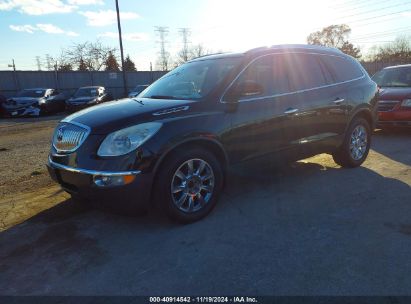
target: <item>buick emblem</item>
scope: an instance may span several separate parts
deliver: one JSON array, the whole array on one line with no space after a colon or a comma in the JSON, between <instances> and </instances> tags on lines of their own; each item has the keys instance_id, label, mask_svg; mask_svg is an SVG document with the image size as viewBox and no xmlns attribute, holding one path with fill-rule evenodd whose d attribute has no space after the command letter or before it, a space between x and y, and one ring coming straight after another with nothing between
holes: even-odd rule
<instances>
[{"instance_id":1,"label":"buick emblem","mask_svg":"<svg viewBox=\"0 0 411 304\"><path fill-rule=\"evenodd\" d=\"M57 141L61 142L63 138L64 132L64 127L59 127L57 131Z\"/></svg>"}]
</instances>

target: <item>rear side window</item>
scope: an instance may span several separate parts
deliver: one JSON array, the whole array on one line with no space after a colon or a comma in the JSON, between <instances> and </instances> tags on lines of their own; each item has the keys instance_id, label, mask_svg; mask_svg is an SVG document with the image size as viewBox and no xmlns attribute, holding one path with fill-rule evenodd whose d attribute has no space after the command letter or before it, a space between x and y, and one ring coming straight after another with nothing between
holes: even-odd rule
<instances>
[{"instance_id":1,"label":"rear side window","mask_svg":"<svg viewBox=\"0 0 411 304\"><path fill-rule=\"evenodd\" d=\"M334 56L322 55L320 59L324 64L330 71L334 78L334 82L342 82L352 80L363 76L363 72L356 62L347 58L340 57L338 56Z\"/></svg>"},{"instance_id":2,"label":"rear side window","mask_svg":"<svg viewBox=\"0 0 411 304\"><path fill-rule=\"evenodd\" d=\"M315 88L327 85L328 84L323 73L320 63L318 60L318 55L293 53L290 53L281 55L283 61L285 66L285 75L288 75L289 86L291 91L297 91Z\"/></svg>"}]
</instances>

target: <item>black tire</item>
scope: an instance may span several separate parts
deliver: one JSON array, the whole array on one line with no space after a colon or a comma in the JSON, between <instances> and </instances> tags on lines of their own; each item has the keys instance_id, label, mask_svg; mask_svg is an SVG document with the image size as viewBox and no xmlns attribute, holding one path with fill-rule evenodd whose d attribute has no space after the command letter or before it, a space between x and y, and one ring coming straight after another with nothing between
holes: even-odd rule
<instances>
[{"instance_id":1,"label":"black tire","mask_svg":"<svg viewBox=\"0 0 411 304\"><path fill-rule=\"evenodd\" d=\"M367 120L361 117L355 117L351 123L348 129L343 143L341 147L335 152L332 155L335 162L342 167L349 168L354 168L360 166L364 162L368 155L370 147L371 141L371 129L369 124ZM358 127L362 127L366 132L365 138L367 139L365 149L362 153L360 158L354 158L350 148L351 140L354 131Z\"/></svg>"},{"instance_id":2,"label":"black tire","mask_svg":"<svg viewBox=\"0 0 411 304\"><path fill-rule=\"evenodd\" d=\"M217 203L219 195L223 187L223 183L224 175L221 163L217 159L214 154L207 150L195 147L192 147L184 149L176 150L168 157L164 161L158 173L154 187L154 199L156 203L167 215L171 219L181 223L191 223L202 219L210 213ZM200 190L199 195L205 199L209 193L208 200L202 205L195 194L187 194L187 200L192 197L191 205L197 205L198 210L193 210L190 212L186 212L180 209L175 202L178 194L172 194L172 183L177 180L174 175L179 169L183 170L182 166L194 159L195 174L202 163L207 163L203 169L204 175L212 173L214 179L212 191L206 194ZM181 192L182 197L188 190L186 189ZM191 176L187 171L187 176ZM189 205L189 200L185 203ZM188 188L189 182L186 182Z\"/></svg>"}]
</instances>

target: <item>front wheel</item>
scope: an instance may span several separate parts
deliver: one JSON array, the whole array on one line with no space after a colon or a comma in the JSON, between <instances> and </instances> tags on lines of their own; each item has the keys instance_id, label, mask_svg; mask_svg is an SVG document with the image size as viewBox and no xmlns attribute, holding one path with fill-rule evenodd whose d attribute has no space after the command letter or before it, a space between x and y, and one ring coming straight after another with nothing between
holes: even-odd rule
<instances>
[{"instance_id":1,"label":"front wheel","mask_svg":"<svg viewBox=\"0 0 411 304\"><path fill-rule=\"evenodd\" d=\"M343 143L341 147L336 152L332 154L334 161L339 165L343 167L352 168L360 166L365 160L369 152L371 140L371 129L369 124L367 120L363 118L359 117L353 120L348 130Z\"/></svg>"},{"instance_id":2,"label":"front wheel","mask_svg":"<svg viewBox=\"0 0 411 304\"><path fill-rule=\"evenodd\" d=\"M209 151L197 148L177 151L166 159L164 164L160 170L155 188L155 195L156 199L160 205L166 212L169 217L183 223L188 223L197 221L209 214L216 204L223 185L223 171L219 162L213 154Z\"/></svg>"}]
</instances>

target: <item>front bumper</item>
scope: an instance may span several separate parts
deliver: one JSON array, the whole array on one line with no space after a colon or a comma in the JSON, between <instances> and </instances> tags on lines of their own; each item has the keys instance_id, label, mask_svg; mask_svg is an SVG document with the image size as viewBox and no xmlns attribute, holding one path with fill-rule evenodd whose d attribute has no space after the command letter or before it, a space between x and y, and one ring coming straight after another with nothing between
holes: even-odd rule
<instances>
[{"instance_id":1,"label":"front bumper","mask_svg":"<svg viewBox=\"0 0 411 304\"><path fill-rule=\"evenodd\" d=\"M401 109L402 110L398 110L386 111L378 112L378 119L377 126L381 127L382 126L411 126L411 110L407 110Z\"/></svg>"},{"instance_id":2,"label":"front bumper","mask_svg":"<svg viewBox=\"0 0 411 304\"><path fill-rule=\"evenodd\" d=\"M18 107L13 107L3 106L3 110L6 116L14 117L25 116L39 116L41 111L40 107L29 105L30 106Z\"/></svg>"},{"instance_id":3,"label":"front bumper","mask_svg":"<svg viewBox=\"0 0 411 304\"><path fill-rule=\"evenodd\" d=\"M63 189L68 192L93 201L96 203L102 203L115 205L121 208L123 205L125 208L136 207L147 207L150 199L151 188L152 182L152 178L150 174L143 174L139 171L121 171L117 172L109 171L100 171L76 168L60 164L49 159L47 166L50 175L53 180L60 184ZM95 182L96 177L118 177L127 175L132 175L136 178L130 183L125 185L113 186L98 186Z\"/></svg>"}]
</instances>

